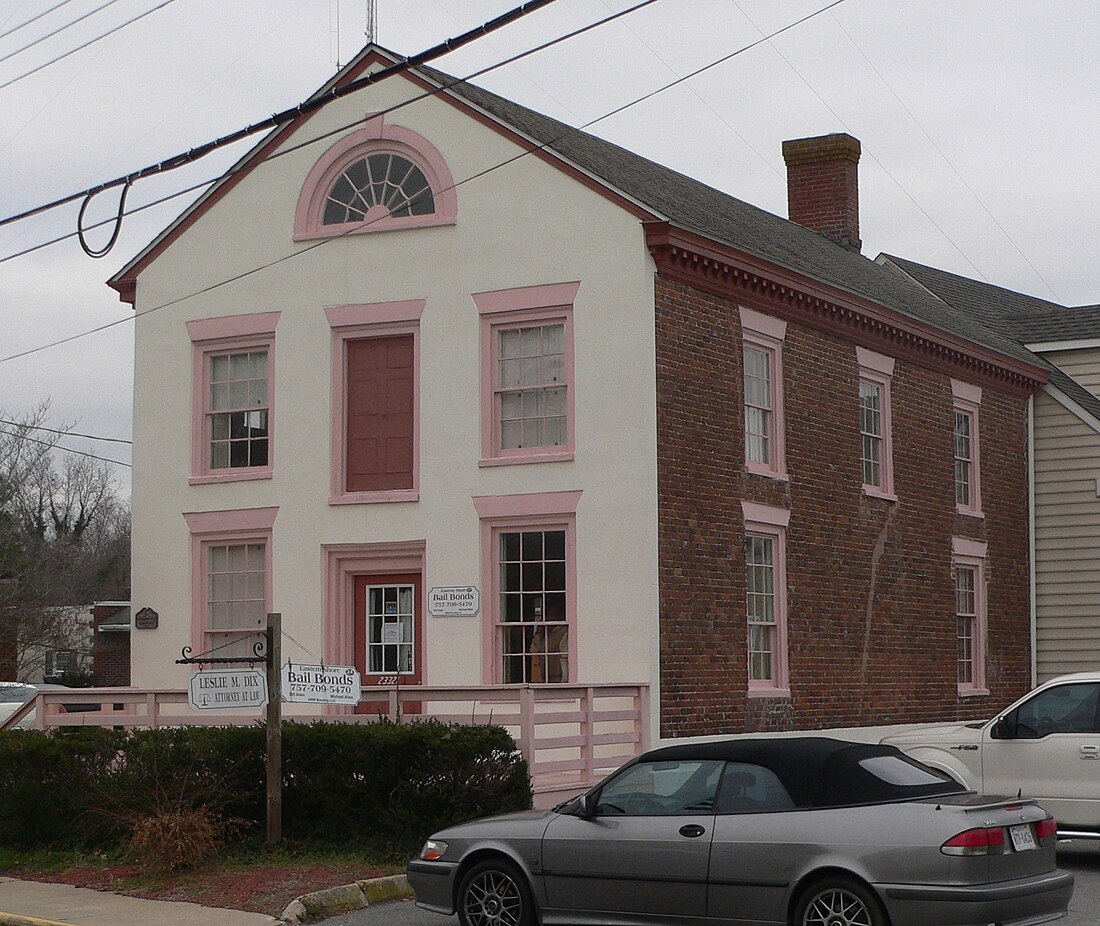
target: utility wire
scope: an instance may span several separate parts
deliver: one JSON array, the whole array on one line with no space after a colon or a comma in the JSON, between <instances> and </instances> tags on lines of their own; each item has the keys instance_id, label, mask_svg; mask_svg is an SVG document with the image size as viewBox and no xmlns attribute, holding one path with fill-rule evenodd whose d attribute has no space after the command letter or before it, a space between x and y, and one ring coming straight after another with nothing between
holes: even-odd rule
<instances>
[{"instance_id":1,"label":"utility wire","mask_svg":"<svg viewBox=\"0 0 1100 926\"><path fill-rule=\"evenodd\" d=\"M168 171L194 161L224 146L289 122L304 114L318 110L331 101L353 93L367 86L450 53L475 40L556 1L554 0L528 0L518 6L483 24L391 66L363 76L341 87L334 87L326 93L209 142L200 145L153 165L48 203L0 220L1 227L75 201L88 198L108 189L132 183L143 178ZM162 6L175 1L165 0ZM8 84L0 84L1 90Z\"/></svg>"},{"instance_id":2,"label":"utility wire","mask_svg":"<svg viewBox=\"0 0 1100 926\"><path fill-rule=\"evenodd\" d=\"M0 91L10 86L110 36L129 25L142 19L170 4L176 0L164 0L160 4L148 10L129 19L107 31L83 43L75 48L56 57L18 76L0 84Z\"/></svg>"},{"instance_id":3,"label":"utility wire","mask_svg":"<svg viewBox=\"0 0 1100 926\"><path fill-rule=\"evenodd\" d=\"M19 48L0 57L0 64L57 35L69 28L118 2L118 0L106 0L106 2L88 12ZM23 26L18 26L9 33L16 31ZM26 25L35 20L31 19L22 25ZM42 16L52 10L48 10L38 16Z\"/></svg>"},{"instance_id":4,"label":"utility wire","mask_svg":"<svg viewBox=\"0 0 1100 926\"><path fill-rule=\"evenodd\" d=\"M6 38L43 17L68 4L71 0L60 0L60 2L14 27L4 32L0 33L0 39Z\"/></svg>"},{"instance_id":5,"label":"utility wire","mask_svg":"<svg viewBox=\"0 0 1100 926\"><path fill-rule=\"evenodd\" d=\"M1063 302L1058 294L1005 228L997 219L941 148L890 84L839 19L835 15L830 14L836 24L844 33L850 42L864 59L882 83L891 94L959 180L994 224L1036 275L1057 302Z\"/></svg>"},{"instance_id":6,"label":"utility wire","mask_svg":"<svg viewBox=\"0 0 1100 926\"><path fill-rule=\"evenodd\" d=\"M436 88L411 97L380 111L372 113L369 118L384 116L462 84L607 24L654 3L659 0L638 0L634 5L576 29L496 63L482 68L462 78L454 78ZM227 171L140 206L125 210L120 214L124 216L137 213L230 177L240 170L249 169L293 153L368 121L364 118L337 127L331 130L286 147L259 160L237 165ZM74 230L0 258L0 264L80 235L79 230ZM119 215L85 226L86 231L118 222Z\"/></svg>"},{"instance_id":7,"label":"utility wire","mask_svg":"<svg viewBox=\"0 0 1100 926\"><path fill-rule=\"evenodd\" d=\"M866 144L861 141L861 148L879 167L885 174L952 246L982 280L988 283L988 279L960 246L918 201ZM845 121L781 50L773 44L772 48L794 73L841 125L847 132L852 132ZM762 31L736 0L732 0L746 20L758 31ZM821 9L827 11L837 4L833 4Z\"/></svg>"},{"instance_id":8,"label":"utility wire","mask_svg":"<svg viewBox=\"0 0 1100 926\"><path fill-rule=\"evenodd\" d=\"M80 437L92 440L119 443L129 445L133 444L132 440L105 437L77 432L69 430L58 429L4 420L0 418L0 425L5 426L21 428L30 430L47 432L64 436Z\"/></svg>"},{"instance_id":9,"label":"utility wire","mask_svg":"<svg viewBox=\"0 0 1100 926\"><path fill-rule=\"evenodd\" d=\"M661 93L752 49L774 37L790 30L840 4L846 0L833 0L832 3L718 59L610 111L577 128L570 127L558 137L536 145L436 192L445 192L478 179L534 153L555 145L564 139L652 98ZM308 246L262 265L257 266L172 300L138 311L132 315L56 341L1 358L1 364L97 333L207 293L306 254L333 241L341 240L353 232L358 232L378 219L357 225L338 235L322 239Z\"/></svg>"},{"instance_id":10,"label":"utility wire","mask_svg":"<svg viewBox=\"0 0 1100 926\"><path fill-rule=\"evenodd\" d=\"M20 440L60 450L72 454L97 460L103 462L125 467L132 468L132 464L125 462L103 457L90 453L69 448L56 443L45 441L30 437L24 434L19 434L6 431L0 431L0 434Z\"/></svg>"}]
</instances>

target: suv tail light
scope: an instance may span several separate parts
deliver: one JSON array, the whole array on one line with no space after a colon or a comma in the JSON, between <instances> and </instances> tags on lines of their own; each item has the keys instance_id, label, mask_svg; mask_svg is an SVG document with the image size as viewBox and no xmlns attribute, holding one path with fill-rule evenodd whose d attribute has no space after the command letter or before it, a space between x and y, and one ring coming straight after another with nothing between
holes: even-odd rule
<instances>
[{"instance_id":1,"label":"suv tail light","mask_svg":"<svg viewBox=\"0 0 1100 926\"><path fill-rule=\"evenodd\" d=\"M1057 824L1055 818L1049 817L1035 824L1035 834L1040 845L1048 845L1052 844L1056 841L1057 831Z\"/></svg>"},{"instance_id":2,"label":"suv tail light","mask_svg":"<svg viewBox=\"0 0 1100 926\"><path fill-rule=\"evenodd\" d=\"M941 846L941 853L946 855L965 856L983 856L1004 854L1005 835L1003 827L992 828L977 828L965 831L953 837Z\"/></svg>"}]
</instances>

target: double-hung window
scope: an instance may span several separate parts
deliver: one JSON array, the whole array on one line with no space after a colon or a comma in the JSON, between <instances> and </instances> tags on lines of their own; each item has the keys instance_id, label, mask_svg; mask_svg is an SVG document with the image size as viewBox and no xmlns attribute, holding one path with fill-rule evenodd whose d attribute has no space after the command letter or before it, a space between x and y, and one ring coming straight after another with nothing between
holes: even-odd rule
<instances>
[{"instance_id":1,"label":"double-hung window","mask_svg":"<svg viewBox=\"0 0 1100 926\"><path fill-rule=\"evenodd\" d=\"M273 470L274 378L274 350L275 330L280 313L272 312L188 321L187 327L193 346L192 399L192 484L262 478L270 478Z\"/></svg>"},{"instance_id":2,"label":"double-hung window","mask_svg":"<svg viewBox=\"0 0 1100 926\"><path fill-rule=\"evenodd\" d=\"M527 287L473 295L481 318L482 393L481 398L481 465L573 460L574 448L573 302L580 284L566 283Z\"/></svg>"},{"instance_id":3,"label":"double-hung window","mask_svg":"<svg viewBox=\"0 0 1100 926\"><path fill-rule=\"evenodd\" d=\"M524 684L573 683L576 678L576 560L575 511L581 492L557 492L527 495L482 497L473 499L482 524L483 587L492 591L485 611L485 632L491 651L485 673L488 684Z\"/></svg>"},{"instance_id":4,"label":"double-hung window","mask_svg":"<svg viewBox=\"0 0 1100 926\"><path fill-rule=\"evenodd\" d=\"M252 648L264 631L267 613L272 610L272 529L278 508L260 508L183 514L192 537L192 650L195 655L208 653L220 657L253 656Z\"/></svg>"},{"instance_id":5,"label":"double-hung window","mask_svg":"<svg viewBox=\"0 0 1100 926\"><path fill-rule=\"evenodd\" d=\"M785 453L782 376L782 351L786 328L786 322L742 307L739 312L743 336L743 372L746 469L750 472L779 477L785 477Z\"/></svg>"},{"instance_id":6,"label":"double-hung window","mask_svg":"<svg viewBox=\"0 0 1100 926\"><path fill-rule=\"evenodd\" d=\"M895 500L892 452L891 378L894 370L894 359L862 348L856 348L859 367L859 388L858 397L861 476L864 494Z\"/></svg>"},{"instance_id":7,"label":"double-hung window","mask_svg":"<svg viewBox=\"0 0 1100 926\"><path fill-rule=\"evenodd\" d=\"M979 454L979 411L982 393L980 388L957 380L952 380L953 404L952 411L953 431L954 479L956 510L962 514L981 517L980 467Z\"/></svg>"},{"instance_id":8,"label":"double-hung window","mask_svg":"<svg viewBox=\"0 0 1100 926\"><path fill-rule=\"evenodd\" d=\"M750 696L789 696L786 562L786 536L790 513L786 510L742 501L745 524L745 552L748 692Z\"/></svg>"},{"instance_id":9,"label":"double-hung window","mask_svg":"<svg viewBox=\"0 0 1100 926\"><path fill-rule=\"evenodd\" d=\"M953 538L952 559L955 599L957 684L960 695L982 695L988 693L985 684L986 603L985 574L986 544L961 538Z\"/></svg>"}]
</instances>

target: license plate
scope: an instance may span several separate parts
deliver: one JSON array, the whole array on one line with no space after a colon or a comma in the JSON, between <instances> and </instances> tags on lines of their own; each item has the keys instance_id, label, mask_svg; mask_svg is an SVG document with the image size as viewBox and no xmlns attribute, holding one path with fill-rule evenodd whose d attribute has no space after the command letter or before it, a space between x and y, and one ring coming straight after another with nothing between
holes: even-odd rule
<instances>
[{"instance_id":1,"label":"license plate","mask_svg":"<svg viewBox=\"0 0 1100 926\"><path fill-rule=\"evenodd\" d=\"M1028 824L1011 826L1009 830L1014 850L1018 852L1022 851L1036 849L1036 844L1032 832L1031 826Z\"/></svg>"}]
</instances>

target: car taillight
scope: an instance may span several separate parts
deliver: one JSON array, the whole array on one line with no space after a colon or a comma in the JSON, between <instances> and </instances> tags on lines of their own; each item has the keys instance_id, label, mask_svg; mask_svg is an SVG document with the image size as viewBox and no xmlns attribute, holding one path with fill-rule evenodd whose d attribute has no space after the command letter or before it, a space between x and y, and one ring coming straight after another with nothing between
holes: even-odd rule
<instances>
[{"instance_id":1,"label":"car taillight","mask_svg":"<svg viewBox=\"0 0 1100 926\"><path fill-rule=\"evenodd\" d=\"M1035 824L1035 834L1037 839L1041 845L1049 845L1055 842L1057 834L1057 824L1055 818L1049 817L1040 821Z\"/></svg>"},{"instance_id":2,"label":"car taillight","mask_svg":"<svg viewBox=\"0 0 1100 926\"><path fill-rule=\"evenodd\" d=\"M982 856L1003 854L1005 841L1004 829L1000 826L991 828L977 828L965 831L953 837L941 846L941 853L948 855L965 856Z\"/></svg>"}]
</instances>

